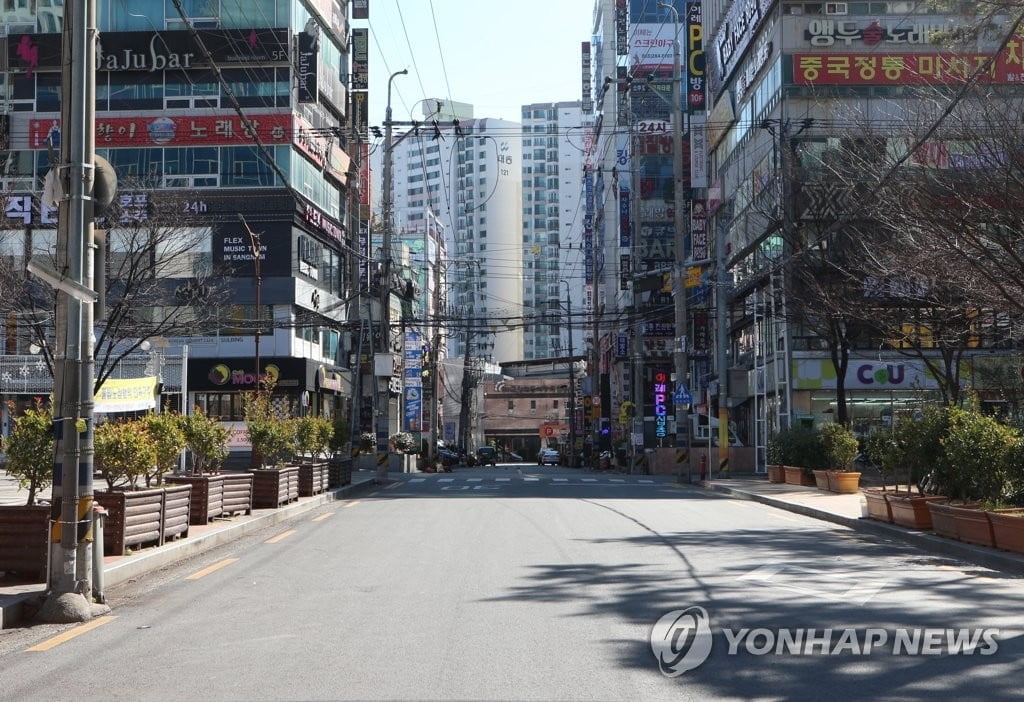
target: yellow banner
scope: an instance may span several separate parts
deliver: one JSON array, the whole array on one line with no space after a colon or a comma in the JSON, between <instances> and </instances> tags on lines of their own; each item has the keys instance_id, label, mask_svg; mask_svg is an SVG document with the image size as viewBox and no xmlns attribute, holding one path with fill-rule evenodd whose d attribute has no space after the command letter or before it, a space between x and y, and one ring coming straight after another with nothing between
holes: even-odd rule
<instances>
[{"instance_id":1,"label":"yellow banner","mask_svg":"<svg viewBox=\"0 0 1024 702\"><path fill-rule=\"evenodd\" d=\"M95 394L95 413L106 413L139 411L157 408L157 394L158 377L144 377L132 379L107 379Z\"/></svg>"}]
</instances>

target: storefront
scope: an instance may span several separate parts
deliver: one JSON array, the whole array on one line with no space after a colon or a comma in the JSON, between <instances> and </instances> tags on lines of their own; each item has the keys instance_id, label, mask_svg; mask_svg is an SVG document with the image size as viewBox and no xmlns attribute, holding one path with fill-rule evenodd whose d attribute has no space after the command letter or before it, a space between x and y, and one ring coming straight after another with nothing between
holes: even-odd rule
<instances>
[{"instance_id":1,"label":"storefront","mask_svg":"<svg viewBox=\"0 0 1024 702\"><path fill-rule=\"evenodd\" d=\"M891 426L892 418L902 412L912 413L926 405L940 401L939 385L920 359L900 358L886 360L857 358L851 358L845 376L847 414L853 429L858 435L866 435L876 428ZM836 397L837 376L831 359L793 359L793 421L817 424L832 420L838 408Z\"/></svg>"},{"instance_id":2,"label":"storefront","mask_svg":"<svg viewBox=\"0 0 1024 702\"><path fill-rule=\"evenodd\" d=\"M312 359L284 357L260 358L260 379L264 386L271 388L272 404L281 417L296 417L314 414L331 418L344 411L352 394L346 371L328 366ZM191 360L188 369L188 383L190 406L199 407L209 416L218 420L232 432L228 447L234 450L248 450L250 446L244 424L244 396L258 389L254 358L209 358Z\"/></svg>"}]
</instances>

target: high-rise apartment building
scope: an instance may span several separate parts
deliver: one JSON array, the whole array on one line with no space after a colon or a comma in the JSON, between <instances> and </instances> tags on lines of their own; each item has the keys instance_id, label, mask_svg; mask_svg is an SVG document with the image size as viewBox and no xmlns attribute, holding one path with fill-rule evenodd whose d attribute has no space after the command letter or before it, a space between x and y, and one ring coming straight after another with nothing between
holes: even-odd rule
<instances>
[{"instance_id":1,"label":"high-rise apartment building","mask_svg":"<svg viewBox=\"0 0 1024 702\"><path fill-rule=\"evenodd\" d=\"M591 289L588 285L583 233L587 215L585 208L584 167L592 124L591 115L583 113L581 101L526 105L522 107L523 275L524 315L534 320L526 329L524 341L524 359L529 360L585 353L584 338L591 336L588 322L592 308Z\"/></svg>"}]
</instances>

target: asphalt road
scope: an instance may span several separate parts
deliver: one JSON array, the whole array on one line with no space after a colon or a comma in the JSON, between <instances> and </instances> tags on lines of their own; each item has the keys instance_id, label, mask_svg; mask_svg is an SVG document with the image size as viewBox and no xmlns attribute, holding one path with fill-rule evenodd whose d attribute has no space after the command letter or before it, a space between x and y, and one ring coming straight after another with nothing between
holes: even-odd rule
<instances>
[{"instance_id":1,"label":"asphalt road","mask_svg":"<svg viewBox=\"0 0 1024 702\"><path fill-rule=\"evenodd\" d=\"M21 700L391 700L577 700L850 699L979 700L1020 699L1023 676L1024 581L768 507L673 484L666 478L613 475L523 464L416 476L336 504L111 591L112 616L80 627L46 625L0 634L0 699Z\"/></svg>"}]
</instances>

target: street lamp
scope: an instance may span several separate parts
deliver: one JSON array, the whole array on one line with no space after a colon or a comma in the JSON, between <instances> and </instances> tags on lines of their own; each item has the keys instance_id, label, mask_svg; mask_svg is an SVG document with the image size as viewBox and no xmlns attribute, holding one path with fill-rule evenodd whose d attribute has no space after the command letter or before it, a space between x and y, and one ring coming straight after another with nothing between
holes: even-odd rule
<instances>
[{"instance_id":1,"label":"street lamp","mask_svg":"<svg viewBox=\"0 0 1024 702\"><path fill-rule=\"evenodd\" d=\"M687 385L689 364L687 324L688 317L685 282L686 275L685 234L685 213L686 199L684 191L683 152L682 148L683 116L681 98L681 68L678 12L673 5L660 0L657 6L670 10L673 16L673 68L671 97L672 103L674 174L674 273L673 284L675 340L674 357L675 383L677 391ZM690 467L691 438L689 423L689 405L675 401L676 451L684 450L686 469Z\"/></svg>"},{"instance_id":2,"label":"street lamp","mask_svg":"<svg viewBox=\"0 0 1024 702\"><path fill-rule=\"evenodd\" d=\"M238 216L248 235L254 263L255 300L256 314L254 338L255 346L255 384L257 393L261 391L260 353L260 343L262 322L261 297L262 278L261 273L261 245L259 234L251 229L240 212Z\"/></svg>"},{"instance_id":3,"label":"street lamp","mask_svg":"<svg viewBox=\"0 0 1024 702\"><path fill-rule=\"evenodd\" d=\"M568 467L576 467L575 427L576 423L575 410L575 370L573 358L572 320L570 286L565 279L559 281L566 286L566 290L568 341L568 366L569 372L568 376L569 384L568 406L569 426L569 446Z\"/></svg>"}]
</instances>

